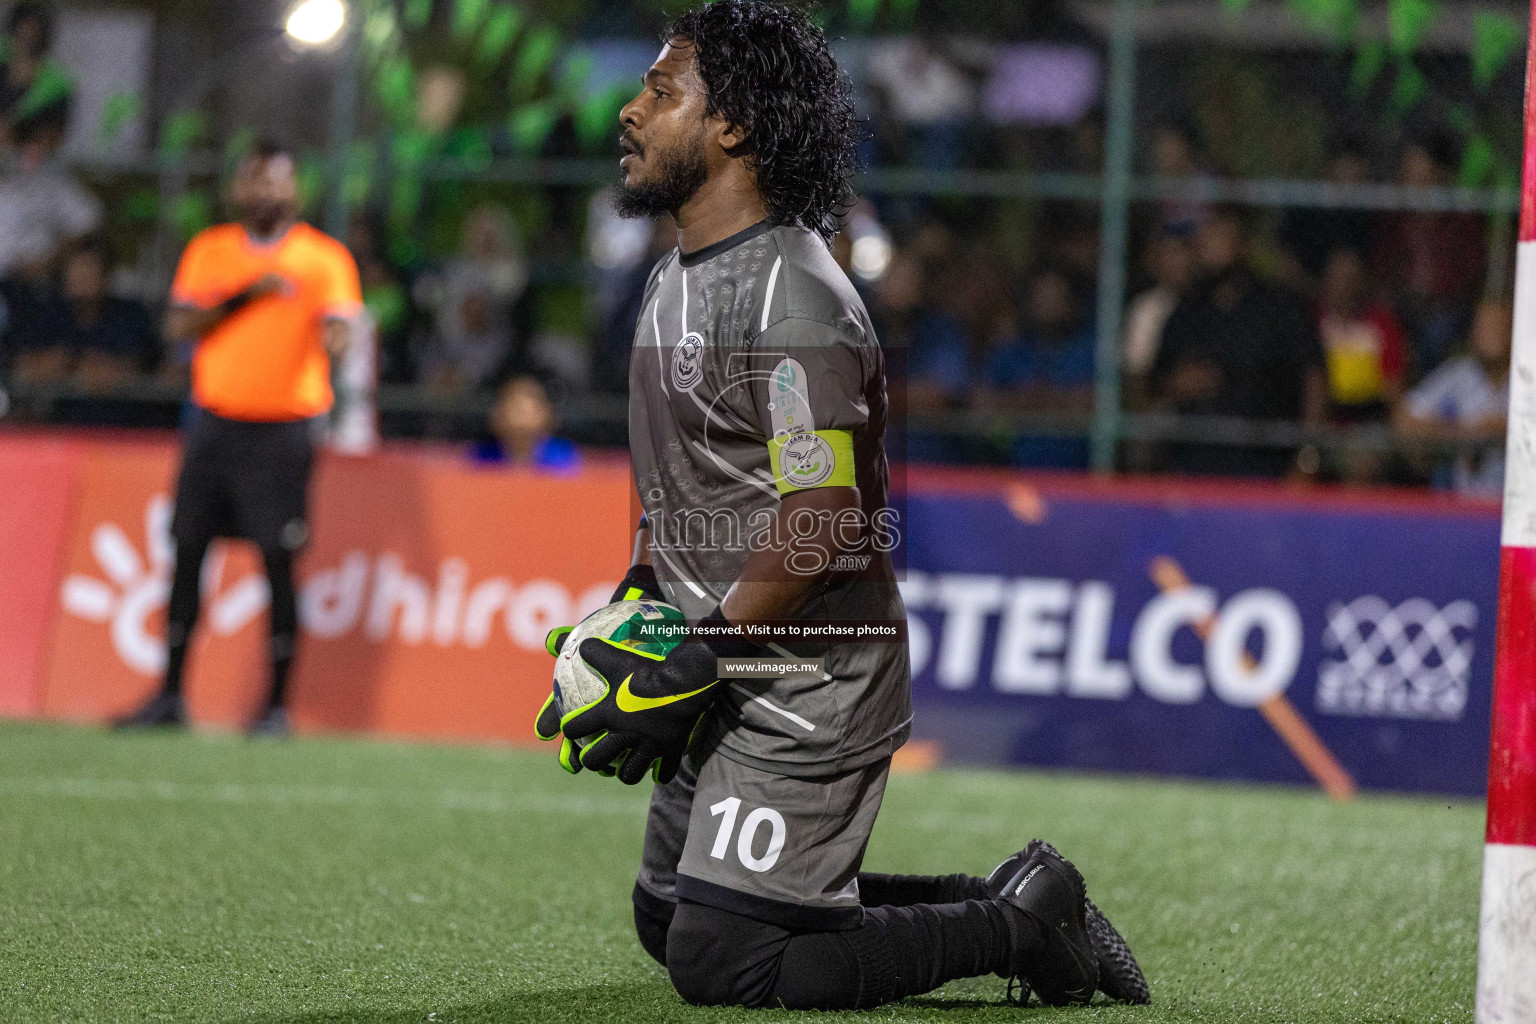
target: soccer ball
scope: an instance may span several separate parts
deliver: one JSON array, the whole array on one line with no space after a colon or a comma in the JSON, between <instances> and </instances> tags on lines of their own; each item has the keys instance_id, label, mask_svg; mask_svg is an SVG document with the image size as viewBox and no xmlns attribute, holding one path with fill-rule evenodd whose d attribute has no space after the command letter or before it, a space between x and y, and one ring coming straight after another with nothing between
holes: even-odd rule
<instances>
[{"instance_id":1,"label":"soccer ball","mask_svg":"<svg viewBox=\"0 0 1536 1024\"><path fill-rule=\"evenodd\" d=\"M673 605L649 600L629 600L616 602L599 609L582 620L565 638L556 659L553 690L556 705L562 717L603 697L609 689L604 679L580 658L579 649L583 641L590 638L604 638L645 653L665 655L680 642L686 622L683 612Z\"/></svg>"}]
</instances>

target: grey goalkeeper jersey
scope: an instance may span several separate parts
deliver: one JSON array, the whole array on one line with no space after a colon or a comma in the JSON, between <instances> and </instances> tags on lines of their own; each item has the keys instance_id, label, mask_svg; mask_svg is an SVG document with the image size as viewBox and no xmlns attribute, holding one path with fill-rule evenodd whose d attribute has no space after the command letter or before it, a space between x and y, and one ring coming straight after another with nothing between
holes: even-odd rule
<instances>
[{"instance_id":1,"label":"grey goalkeeper jersey","mask_svg":"<svg viewBox=\"0 0 1536 1024\"><path fill-rule=\"evenodd\" d=\"M863 303L818 236L800 228L763 223L685 257L674 250L651 273L630 361L630 442L637 493L650 526L652 560L666 596L694 622L718 605L758 544L788 544L796 565L826 580L793 619L854 630L861 623L904 624L906 617L887 554L900 527L888 505L888 470L883 446L887 412L883 358ZM817 775L852 769L886 756L908 738L911 715L907 643L817 640L781 645L780 652L823 659L824 673L727 681L711 715L709 739L732 760L786 775ZM796 539L810 536L809 525L779 520L780 498L793 490L852 485L859 491L861 511L847 519L838 552L824 552Z\"/></svg>"}]
</instances>

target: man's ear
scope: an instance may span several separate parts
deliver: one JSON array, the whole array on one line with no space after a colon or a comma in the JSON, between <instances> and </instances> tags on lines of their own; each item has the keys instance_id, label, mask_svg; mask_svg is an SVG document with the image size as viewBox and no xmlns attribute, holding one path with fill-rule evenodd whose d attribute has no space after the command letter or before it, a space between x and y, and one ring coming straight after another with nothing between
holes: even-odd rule
<instances>
[{"instance_id":1,"label":"man's ear","mask_svg":"<svg viewBox=\"0 0 1536 1024\"><path fill-rule=\"evenodd\" d=\"M742 126L729 122L724 122L717 139L722 149L727 156L734 157L745 155L750 132Z\"/></svg>"}]
</instances>

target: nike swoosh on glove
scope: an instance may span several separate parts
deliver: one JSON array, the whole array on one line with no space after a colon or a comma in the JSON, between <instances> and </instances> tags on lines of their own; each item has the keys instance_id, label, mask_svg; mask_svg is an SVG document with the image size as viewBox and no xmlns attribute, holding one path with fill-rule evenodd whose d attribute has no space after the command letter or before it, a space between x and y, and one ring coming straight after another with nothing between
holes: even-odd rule
<instances>
[{"instance_id":1,"label":"nike swoosh on glove","mask_svg":"<svg viewBox=\"0 0 1536 1024\"><path fill-rule=\"evenodd\" d=\"M666 783L676 775L695 728L715 700L718 680L715 651L699 640L684 641L664 656L645 653L598 637L583 641L578 653L585 663L604 678L609 686L604 698L564 715L558 726L568 740L586 740L586 745L579 753L581 765L599 771L617 764L618 779L631 786L639 782L649 770L656 783Z\"/></svg>"}]
</instances>

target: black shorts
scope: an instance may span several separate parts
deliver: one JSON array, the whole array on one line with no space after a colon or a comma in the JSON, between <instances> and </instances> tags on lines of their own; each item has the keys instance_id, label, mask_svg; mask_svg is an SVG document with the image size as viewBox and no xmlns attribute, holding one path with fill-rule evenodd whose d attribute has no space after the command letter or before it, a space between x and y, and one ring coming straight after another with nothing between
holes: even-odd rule
<instances>
[{"instance_id":1,"label":"black shorts","mask_svg":"<svg viewBox=\"0 0 1536 1024\"><path fill-rule=\"evenodd\" d=\"M298 551L308 541L307 494L318 422L314 419L280 422L253 422L228 419L197 409L187 435L178 482L172 534L179 543L197 543L219 538L245 538L266 550Z\"/></svg>"}]
</instances>

